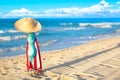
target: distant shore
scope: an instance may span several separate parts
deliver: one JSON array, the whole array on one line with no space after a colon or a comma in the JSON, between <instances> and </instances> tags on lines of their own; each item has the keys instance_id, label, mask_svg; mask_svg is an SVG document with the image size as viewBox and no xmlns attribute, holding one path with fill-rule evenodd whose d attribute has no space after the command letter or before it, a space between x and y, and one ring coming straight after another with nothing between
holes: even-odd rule
<instances>
[{"instance_id":1,"label":"distant shore","mask_svg":"<svg viewBox=\"0 0 120 80\"><path fill-rule=\"evenodd\" d=\"M96 80L100 79L105 80L120 80L120 41L120 37L113 37L115 38L110 38L92 41L89 42L85 44L75 47L73 47L61 50L52 51L48 52L44 52L40 55L42 55L43 69L43 71L40 78L32 77L29 75L28 74L26 70L26 62L25 55L21 55L17 56L9 57L1 59L0 60L0 79L3 80Z\"/></svg>"}]
</instances>

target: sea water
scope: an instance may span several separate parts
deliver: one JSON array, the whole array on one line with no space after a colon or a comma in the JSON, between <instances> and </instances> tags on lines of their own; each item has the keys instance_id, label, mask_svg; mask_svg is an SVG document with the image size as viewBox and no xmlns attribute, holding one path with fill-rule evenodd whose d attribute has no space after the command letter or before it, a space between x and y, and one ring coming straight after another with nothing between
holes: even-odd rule
<instances>
[{"instance_id":1,"label":"sea water","mask_svg":"<svg viewBox=\"0 0 120 80\"><path fill-rule=\"evenodd\" d=\"M42 30L36 33L37 38L39 42L41 52L45 51L49 51L62 49L77 46L83 44L92 40L95 40L103 38L116 36L120 36L120 18L35 18L41 23L42 27ZM4 19L0 19L0 57L13 56L23 54L25 54L26 47L27 37L26 33L19 32L15 29L14 24L18 19L10 19L6 18Z\"/></svg>"}]
</instances>

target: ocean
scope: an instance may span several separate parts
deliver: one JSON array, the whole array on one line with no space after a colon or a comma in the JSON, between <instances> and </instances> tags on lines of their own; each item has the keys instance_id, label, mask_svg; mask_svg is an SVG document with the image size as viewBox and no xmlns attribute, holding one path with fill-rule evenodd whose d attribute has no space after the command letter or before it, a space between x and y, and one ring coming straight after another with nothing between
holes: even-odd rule
<instances>
[{"instance_id":1,"label":"ocean","mask_svg":"<svg viewBox=\"0 0 120 80\"><path fill-rule=\"evenodd\" d=\"M37 39L38 39L41 52L51 51L54 50L58 50L63 49L80 45L88 42L93 40L97 40L103 38L109 37L120 36L120 18L35 18L41 23L42 26L42 30L36 33ZM13 56L18 55L25 54L26 43L27 41L27 36L25 33L19 32L14 28L14 24L17 19L6 18L4 19L0 19L0 58L5 57Z\"/></svg>"}]
</instances>

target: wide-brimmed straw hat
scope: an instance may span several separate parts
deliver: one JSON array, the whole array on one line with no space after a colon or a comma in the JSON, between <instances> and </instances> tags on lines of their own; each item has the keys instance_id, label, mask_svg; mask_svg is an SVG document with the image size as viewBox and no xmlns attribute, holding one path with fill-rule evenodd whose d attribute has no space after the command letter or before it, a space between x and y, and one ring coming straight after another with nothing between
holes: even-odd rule
<instances>
[{"instance_id":1,"label":"wide-brimmed straw hat","mask_svg":"<svg viewBox=\"0 0 120 80\"><path fill-rule=\"evenodd\" d=\"M14 25L17 30L21 32L27 33L31 33L36 32L41 30L41 24L36 20L29 17L25 18L23 18L17 21L16 21Z\"/></svg>"}]
</instances>

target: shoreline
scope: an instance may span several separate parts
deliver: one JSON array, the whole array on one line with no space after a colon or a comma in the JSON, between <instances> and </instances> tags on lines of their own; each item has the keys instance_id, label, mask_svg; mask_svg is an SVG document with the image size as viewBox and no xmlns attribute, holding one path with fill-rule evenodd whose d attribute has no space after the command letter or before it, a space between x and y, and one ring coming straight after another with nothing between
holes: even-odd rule
<instances>
[{"instance_id":1,"label":"shoreline","mask_svg":"<svg viewBox=\"0 0 120 80\"><path fill-rule=\"evenodd\" d=\"M106 36L92 40L90 40L84 43L79 44L75 46L68 47L59 49L51 50L43 51L45 50L41 51L41 53L45 54L43 53L55 52L56 51L65 50L71 48L76 47L89 43L101 40L115 38L120 36L118 35L114 35L116 36L111 35L113 36L107 36L106 38ZM14 52L15 54L16 55L12 55L0 57L0 59L5 58L13 57L18 56L23 56L21 55L25 56L25 53L24 54L22 53L23 54L19 53L21 54L16 54L15 52L18 52L16 51ZM25 52L25 51L26 50L22 50L22 52ZM2 52L1 55L3 54L4 55ZM11 51L10 53L12 53ZM40 47L40 44L39 45Z\"/></svg>"},{"instance_id":2,"label":"shoreline","mask_svg":"<svg viewBox=\"0 0 120 80\"><path fill-rule=\"evenodd\" d=\"M43 73L39 79L34 77L29 76L26 71L26 67L25 64L26 64L25 60L25 56L24 54L16 56L1 58L0 59L0 78L6 80L10 79L13 80L18 80L16 79L23 80L45 80L84 80L82 79L89 80L95 80L99 79L108 80L119 79L120 73L120 37L111 37L113 38L108 38L97 40L90 41L86 43L79 46L67 48L66 49L50 51L41 53L43 65Z\"/></svg>"}]
</instances>

